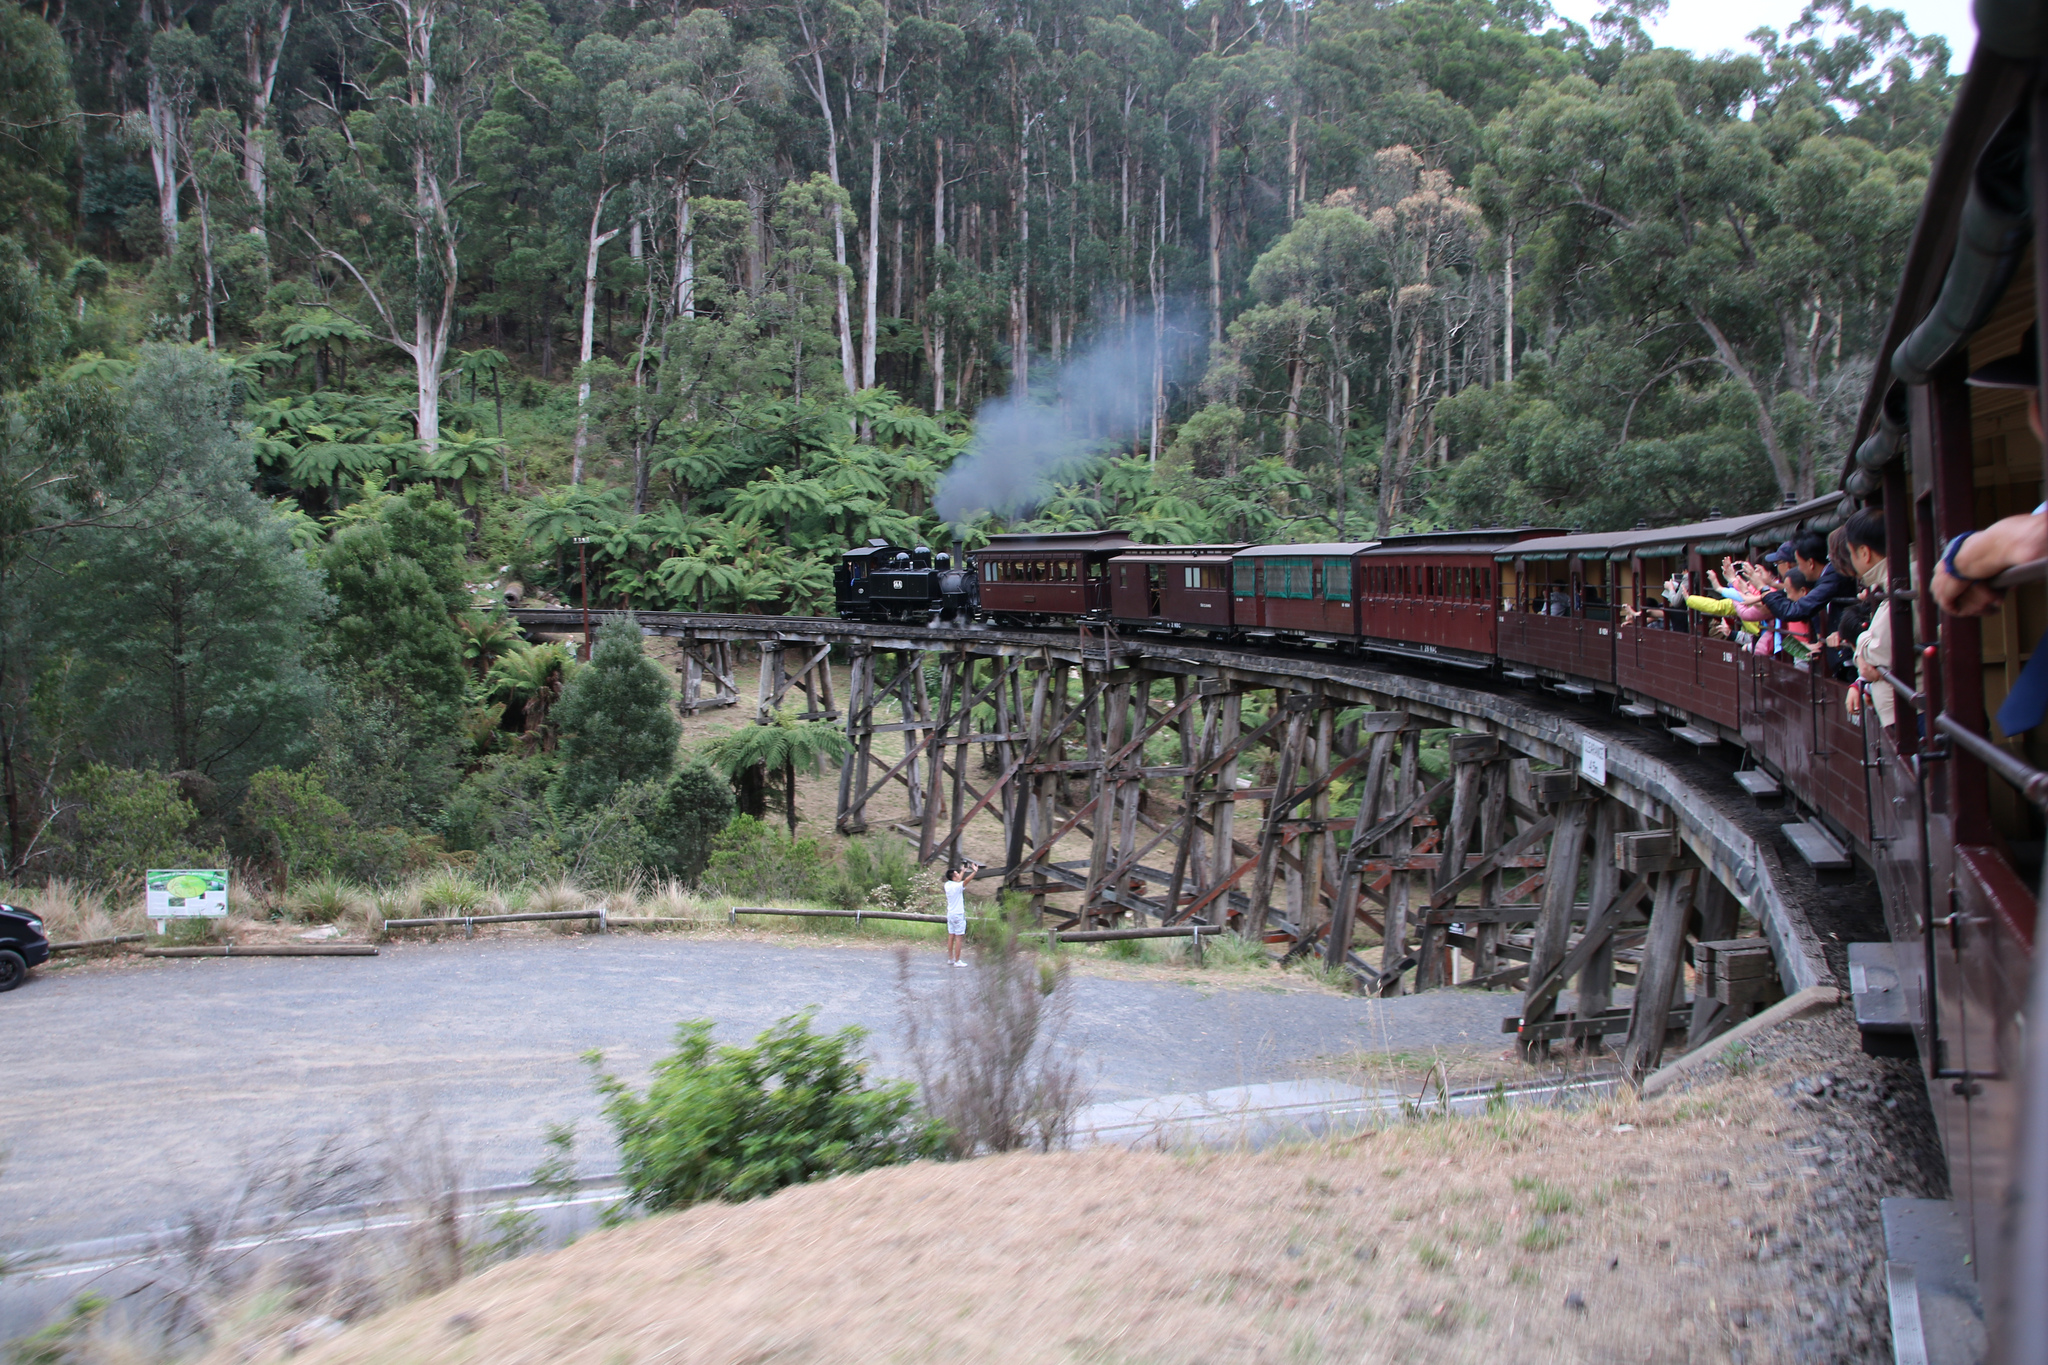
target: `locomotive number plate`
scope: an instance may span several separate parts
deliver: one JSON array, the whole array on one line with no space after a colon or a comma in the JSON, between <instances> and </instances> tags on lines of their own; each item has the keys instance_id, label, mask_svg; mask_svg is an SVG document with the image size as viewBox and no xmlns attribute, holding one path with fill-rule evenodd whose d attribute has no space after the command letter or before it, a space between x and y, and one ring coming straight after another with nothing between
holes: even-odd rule
<instances>
[{"instance_id":1,"label":"locomotive number plate","mask_svg":"<svg viewBox=\"0 0 2048 1365\"><path fill-rule=\"evenodd\" d=\"M1604 627L1599 629L1598 632L1599 636L1604 637L1609 636L1609 629Z\"/></svg>"},{"instance_id":2,"label":"locomotive number plate","mask_svg":"<svg viewBox=\"0 0 2048 1365\"><path fill-rule=\"evenodd\" d=\"M1724 662L1731 663L1735 662L1735 657L1733 653L1724 651L1723 657Z\"/></svg>"},{"instance_id":3,"label":"locomotive number plate","mask_svg":"<svg viewBox=\"0 0 2048 1365\"><path fill-rule=\"evenodd\" d=\"M904 581L900 579L892 580L892 590L902 590L904 586Z\"/></svg>"}]
</instances>

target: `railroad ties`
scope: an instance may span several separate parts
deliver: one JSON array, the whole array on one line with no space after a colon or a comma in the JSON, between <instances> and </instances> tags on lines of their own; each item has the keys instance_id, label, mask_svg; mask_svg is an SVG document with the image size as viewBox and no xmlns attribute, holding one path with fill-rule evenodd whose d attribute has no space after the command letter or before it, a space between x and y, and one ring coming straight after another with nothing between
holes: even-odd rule
<instances>
[{"instance_id":1,"label":"railroad ties","mask_svg":"<svg viewBox=\"0 0 2048 1365\"><path fill-rule=\"evenodd\" d=\"M685 714L738 702L737 653L757 646L756 720L767 724L800 693L802 718L843 722L851 748L838 773L835 827L848 836L887 828L912 843L921 862L953 866L971 840L989 878L1027 901L1039 924L1071 931L1203 922L1229 928L1289 960L1313 959L1380 995L1445 988L1521 989L1519 1009L1502 1022L1532 1060L1562 1045L1593 1052L1618 1035L1623 1071L1639 1080L1667 1050L1701 1045L1765 1001L1750 965L1741 990L1687 999L1688 960L1698 944L1736 940L1742 904L1680 835L1681 812L1668 800L1614 780L1596 787L1563 765L1553 745L1487 711L1482 694L1427 684L1411 686L1361 665L1327 666L1161 639L1121 640L1112 633L905 627L798 618L642 616L643 630L678 639ZM844 711L834 703L831 667L835 655L850 666ZM1635 988L1627 1006L1614 1007L1617 985Z\"/></svg>"}]
</instances>

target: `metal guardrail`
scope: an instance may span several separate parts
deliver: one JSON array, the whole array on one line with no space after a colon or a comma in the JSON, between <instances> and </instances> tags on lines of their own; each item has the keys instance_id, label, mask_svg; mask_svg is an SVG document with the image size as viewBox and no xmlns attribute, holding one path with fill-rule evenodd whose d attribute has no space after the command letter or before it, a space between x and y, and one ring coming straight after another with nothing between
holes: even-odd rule
<instances>
[{"instance_id":1,"label":"metal guardrail","mask_svg":"<svg viewBox=\"0 0 2048 1365\"><path fill-rule=\"evenodd\" d=\"M1935 727L2036 804L2048 809L2048 773L2033 767L1944 712L1934 717Z\"/></svg>"}]
</instances>

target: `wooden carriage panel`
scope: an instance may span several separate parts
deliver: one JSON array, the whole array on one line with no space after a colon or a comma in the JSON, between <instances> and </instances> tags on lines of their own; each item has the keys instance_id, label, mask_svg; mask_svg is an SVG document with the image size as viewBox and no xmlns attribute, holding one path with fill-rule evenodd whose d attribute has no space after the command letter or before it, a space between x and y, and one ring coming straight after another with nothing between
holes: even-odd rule
<instances>
[{"instance_id":1,"label":"wooden carriage panel","mask_svg":"<svg viewBox=\"0 0 2048 1365\"><path fill-rule=\"evenodd\" d=\"M1815 806L1829 816L1859 842L1867 841L1870 831L1870 807L1865 773L1863 727L1848 717L1845 704L1847 685L1821 678L1815 682L1814 721L1815 742L1810 780L1812 784L1810 798Z\"/></svg>"}]
</instances>

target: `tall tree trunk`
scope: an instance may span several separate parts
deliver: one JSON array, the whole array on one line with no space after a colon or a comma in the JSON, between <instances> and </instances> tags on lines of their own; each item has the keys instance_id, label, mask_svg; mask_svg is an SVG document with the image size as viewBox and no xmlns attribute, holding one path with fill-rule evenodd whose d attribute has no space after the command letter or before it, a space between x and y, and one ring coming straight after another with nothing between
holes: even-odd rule
<instances>
[{"instance_id":1,"label":"tall tree trunk","mask_svg":"<svg viewBox=\"0 0 2048 1365\"><path fill-rule=\"evenodd\" d=\"M1219 349L1223 339L1221 249L1223 220L1221 207L1222 187L1220 167L1221 108L1212 111L1208 152L1209 168L1208 199L1208 242L1211 318L1211 346Z\"/></svg>"},{"instance_id":2,"label":"tall tree trunk","mask_svg":"<svg viewBox=\"0 0 2048 1365\"><path fill-rule=\"evenodd\" d=\"M179 221L178 206L180 185L178 121L174 107L156 67L151 62L146 81L146 124L150 161L157 191L161 236L166 256L174 254L179 240Z\"/></svg>"},{"instance_id":3,"label":"tall tree trunk","mask_svg":"<svg viewBox=\"0 0 2048 1365\"><path fill-rule=\"evenodd\" d=\"M263 238L266 234L264 215L268 203L267 154L264 139L276 78L292 22L294 4L286 3L279 12L273 41L260 17L253 17L244 29L245 75L251 89L250 110L244 122L242 151L244 179L258 211L250 233Z\"/></svg>"},{"instance_id":4,"label":"tall tree trunk","mask_svg":"<svg viewBox=\"0 0 2048 1365\"><path fill-rule=\"evenodd\" d=\"M933 221L935 285L937 272L943 268L942 259L946 246L945 199L945 138L935 138L936 173L934 179ZM946 322L943 316L935 320L932 363L934 414L946 410Z\"/></svg>"},{"instance_id":5,"label":"tall tree trunk","mask_svg":"<svg viewBox=\"0 0 2048 1365\"><path fill-rule=\"evenodd\" d=\"M1298 455L1300 435L1300 402L1308 366L1306 350L1308 323L1305 316L1298 324L1294 347L1290 359L1290 385L1282 431L1282 462L1291 468L1295 465Z\"/></svg>"},{"instance_id":6,"label":"tall tree trunk","mask_svg":"<svg viewBox=\"0 0 2048 1365\"><path fill-rule=\"evenodd\" d=\"M864 327L861 342L861 387L867 389L876 386L876 372L879 283L880 219L883 114L887 89L888 39L888 21L886 5L883 12L883 33L877 73L874 125L871 134L870 176L867 219L864 235L865 242L863 316Z\"/></svg>"},{"instance_id":7,"label":"tall tree trunk","mask_svg":"<svg viewBox=\"0 0 2048 1365\"><path fill-rule=\"evenodd\" d=\"M693 208L686 180L679 183L676 194L677 259L675 279L675 308L679 318L694 317L695 270L694 251Z\"/></svg>"},{"instance_id":8,"label":"tall tree trunk","mask_svg":"<svg viewBox=\"0 0 2048 1365\"><path fill-rule=\"evenodd\" d=\"M847 278L846 230L841 206L835 201L832 211L835 262L840 268L835 280L836 323L841 357L843 383L850 394L858 388L856 361L851 331ZM821 52L815 46L811 54L814 79L813 92L823 115L826 126L828 173L832 185L843 190L837 154L837 122L831 105Z\"/></svg>"},{"instance_id":9,"label":"tall tree trunk","mask_svg":"<svg viewBox=\"0 0 2048 1365\"><path fill-rule=\"evenodd\" d=\"M601 220L612 186L600 191L588 227L579 348L578 420L572 455L571 484L581 484L585 473L585 458L588 442L588 403L591 387L587 372L580 372L591 363L593 355L597 272L601 247L619 235L619 227L600 232Z\"/></svg>"},{"instance_id":10,"label":"tall tree trunk","mask_svg":"<svg viewBox=\"0 0 2048 1365\"><path fill-rule=\"evenodd\" d=\"M1512 385L1514 378L1515 336L1515 248L1513 232L1508 232L1505 236L1505 255L1503 281L1504 303L1504 318L1502 360L1503 383Z\"/></svg>"}]
</instances>

